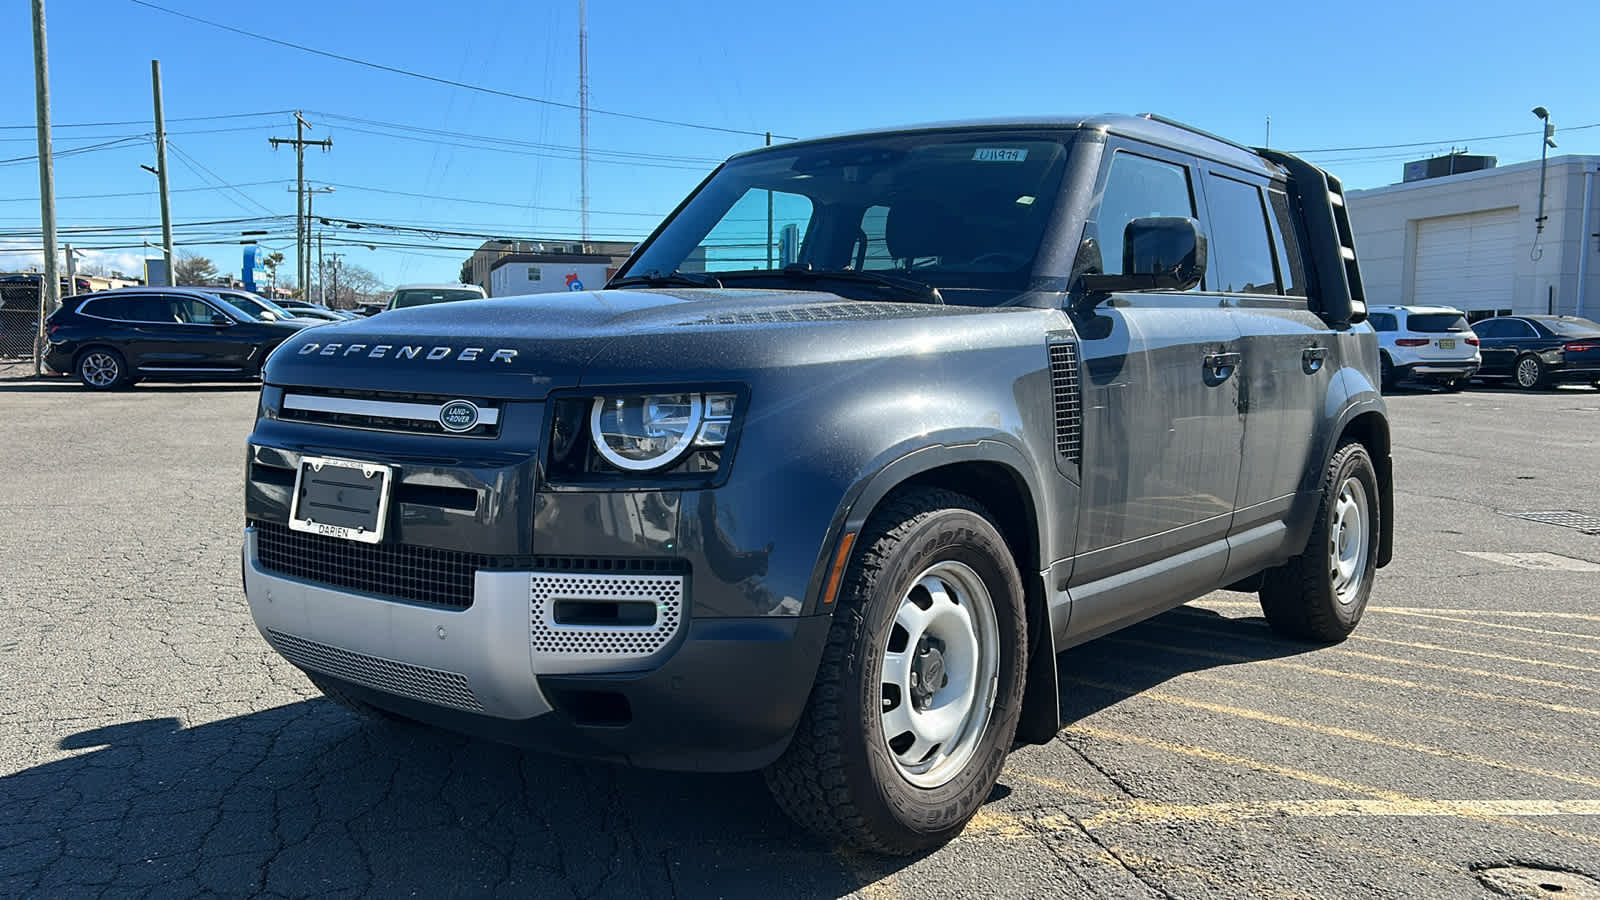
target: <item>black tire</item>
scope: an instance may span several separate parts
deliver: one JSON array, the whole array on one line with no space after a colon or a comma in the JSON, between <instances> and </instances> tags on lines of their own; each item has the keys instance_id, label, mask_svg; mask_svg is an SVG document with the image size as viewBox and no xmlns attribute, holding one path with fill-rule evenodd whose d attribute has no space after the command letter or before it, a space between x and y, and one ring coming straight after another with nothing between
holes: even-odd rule
<instances>
[{"instance_id":1,"label":"black tire","mask_svg":"<svg viewBox=\"0 0 1600 900\"><path fill-rule=\"evenodd\" d=\"M331 701L353 713L358 717L369 722L401 722L408 721L403 717L367 703L348 694L333 680L313 672L305 672L306 677Z\"/></svg>"},{"instance_id":2,"label":"black tire","mask_svg":"<svg viewBox=\"0 0 1600 900\"><path fill-rule=\"evenodd\" d=\"M1520 388L1527 390L1542 390L1549 388L1549 373L1547 368L1537 356L1532 354L1525 354L1516 360L1513 369L1513 381Z\"/></svg>"},{"instance_id":3,"label":"black tire","mask_svg":"<svg viewBox=\"0 0 1600 900\"><path fill-rule=\"evenodd\" d=\"M873 852L904 855L939 846L957 835L990 794L1003 766L1016 731L1027 669L1026 619L1021 579L1004 539L982 507L969 497L947 490L915 488L894 495L875 510L856 544L808 704L789 748L764 774L776 803L798 823L828 839ZM942 784L920 788L901 772L893 750L883 724L884 711L897 705L886 691L883 661L893 640L906 633L895 618L925 572L951 562L978 576L990 597L998 649L992 711L973 739L972 751Z\"/></svg>"},{"instance_id":4,"label":"black tire","mask_svg":"<svg viewBox=\"0 0 1600 900\"><path fill-rule=\"evenodd\" d=\"M1390 393L1396 388L1396 375L1392 361L1387 354L1381 354L1381 376L1380 387L1382 393Z\"/></svg>"},{"instance_id":5,"label":"black tire","mask_svg":"<svg viewBox=\"0 0 1600 900\"><path fill-rule=\"evenodd\" d=\"M74 371L82 384L91 390L104 391L120 389L130 384L130 377L125 359L119 352L108 347L91 347L80 352L74 363Z\"/></svg>"},{"instance_id":6,"label":"black tire","mask_svg":"<svg viewBox=\"0 0 1600 900\"><path fill-rule=\"evenodd\" d=\"M1264 573L1259 602L1270 626L1279 633L1292 638L1333 643L1346 638L1359 623L1370 596L1375 574L1383 510L1375 469L1366 448L1357 442L1343 445L1334 455L1324 475L1315 523L1304 551L1288 562ZM1341 495L1349 482L1359 483L1365 503L1361 523L1365 548L1352 568L1359 579L1342 592L1335 576L1336 545Z\"/></svg>"},{"instance_id":7,"label":"black tire","mask_svg":"<svg viewBox=\"0 0 1600 900\"><path fill-rule=\"evenodd\" d=\"M1466 383L1467 379L1463 378L1457 379L1449 379L1441 383L1444 389L1448 392L1455 393L1461 391Z\"/></svg>"}]
</instances>

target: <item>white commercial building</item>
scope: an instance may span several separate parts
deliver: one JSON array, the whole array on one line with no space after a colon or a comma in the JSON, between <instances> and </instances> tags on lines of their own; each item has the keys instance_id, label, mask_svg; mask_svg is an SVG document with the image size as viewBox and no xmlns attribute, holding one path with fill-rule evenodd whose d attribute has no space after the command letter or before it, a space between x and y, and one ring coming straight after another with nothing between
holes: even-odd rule
<instances>
[{"instance_id":1,"label":"white commercial building","mask_svg":"<svg viewBox=\"0 0 1600 900\"><path fill-rule=\"evenodd\" d=\"M1560 156L1545 163L1544 229L1538 230L1540 167L1539 161L1349 192L1347 201L1368 302L1372 304L1441 305L1455 307L1478 315L1557 313L1600 317L1600 252L1594 232L1600 231L1600 156Z\"/></svg>"}]
</instances>

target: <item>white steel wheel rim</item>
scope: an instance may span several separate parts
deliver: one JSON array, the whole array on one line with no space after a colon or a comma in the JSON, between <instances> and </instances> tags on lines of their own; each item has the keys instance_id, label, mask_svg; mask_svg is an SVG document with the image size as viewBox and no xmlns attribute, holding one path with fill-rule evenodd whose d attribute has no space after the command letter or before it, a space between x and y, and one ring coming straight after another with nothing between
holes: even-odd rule
<instances>
[{"instance_id":1,"label":"white steel wheel rim","mask_svg":"<svg viewBox=\"0 0 1600 900\"><path fill-rule=\"evenodd\" d=\"M964 769L978 749L990 721L998 689L999 631L992 596L980 576L964 563L943 560L916 577L902 597L894 617L879 674L883 742L898 773L914 786L932 789L948 783Z\"/></svg>"},{"instance_id":2,"label":"white steel wheel rim","mask_svg":"<svg viewBox=\"0 0 1600 900\"><path fill-rule=\"evenodd\" d=\"M1530 356L1519 361L1517 369L1517 380L1520 386L1531 387L1537 382L1539 374L1539 363Z\"/></svg>"},{"instance_id":3,"label":"white steel wheel rim","mask_svg":"<svg viewBox=\"0 0 1600 900\"><path fill-rule=\"evenodd\" d=\"M1349 605L1357 599L1365 576L1370 548L1370 507L1366 488L1358 478L1348 477L1341 484L1335 500L1332 526L1330 530L1330 573L1334 591L1341 605Z\"/></svg>"},{"instance_id":4,"label":"white steel wheel rim","mask_svg":"<svg viewBox=\"0 0 1600 900\"><path fill-rule=\"evenodd\" d=\"M116 380L118 373L118 365L115 359L105 352L94 352L85 357L80 366L80 370L85 380L95 386L101 387L108 386Z\"/></svg>"}]
</instances>

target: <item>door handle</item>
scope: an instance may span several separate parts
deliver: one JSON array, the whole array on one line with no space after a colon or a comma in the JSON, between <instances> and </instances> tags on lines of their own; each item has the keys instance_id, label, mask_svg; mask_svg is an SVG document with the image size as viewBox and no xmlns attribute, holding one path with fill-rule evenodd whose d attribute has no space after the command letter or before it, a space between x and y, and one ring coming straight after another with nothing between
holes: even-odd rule
<instances>
[{"instance_id":1,"label":"door handle","mask_svg":"<svg viewBox=\"0 0 1600 900\"><path fill-rule=\"evenodd\" d=\"M1327 356L1327 348L1317 347L1311 347L1303 350L1302 357L1302 369L1307 374L1314 374L1322 368Z\"/></svg>"},{"instance_id":2,"label":"door handle","mask_svg":"<svg viewBox=\"0 0 1600 900\"><path fill-rule=\"evenodd\" d=\"M1230 377L1237 368L1241 360L1240 354L1233 352L1207 353L1203 358L1203 366L1208 382L1219 383Z\"/></svg>"}]
</instances>

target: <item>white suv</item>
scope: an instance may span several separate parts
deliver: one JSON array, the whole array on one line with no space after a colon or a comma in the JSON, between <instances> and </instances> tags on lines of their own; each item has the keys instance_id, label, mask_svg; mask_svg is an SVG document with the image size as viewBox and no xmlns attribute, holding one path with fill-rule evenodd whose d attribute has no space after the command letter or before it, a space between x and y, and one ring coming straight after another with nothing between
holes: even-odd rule
<instances>
[{"instance_id":1,"label":"white suv","mask_svg":"<svg viewBox=\"0 0 1600 900\"><path fill-rule=\"evenodd\" d=\"M1438 383L1450 390L1459 390L1481 367L1480 343L1461 310L1439 306L1371 306L1367 318L1377 333L1382 367L1382 388L1389 392L1399 381L1412 380Z\"/></svg>"}]
</instances>

